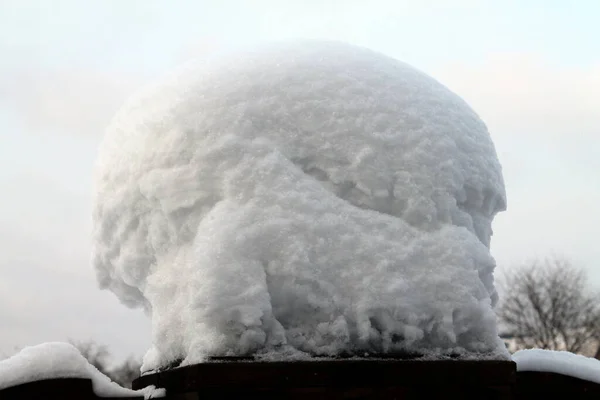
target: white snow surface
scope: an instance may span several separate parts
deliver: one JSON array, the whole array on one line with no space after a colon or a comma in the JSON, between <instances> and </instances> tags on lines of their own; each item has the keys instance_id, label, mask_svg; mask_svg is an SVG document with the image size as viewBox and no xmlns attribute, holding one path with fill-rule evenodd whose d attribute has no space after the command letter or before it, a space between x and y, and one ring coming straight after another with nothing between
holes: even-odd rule
<instances>
[{"instance_id":1,"label":"white snow surface","mask_svg":"<svg viewBox=\"0 0 600 400\"><path fill-rule=\"evenodd\" d=\"M512 357L513 361L517 364L517 371L527 371L550 372L569 376L600 384L600 361L595 359L565 351L557 351L537 349L529 349L515 352Z\"/></svg>"},{"instance_id":2,"label":"white snow surface","mask_svg":"<svg viewBox=\"0 0 600 400\"><path fill-rule=\"evenodd\" d=\"M51 342L25 348L10 358L0 361L0 390L11 387L35 381L60 378L86 378L92 380L93 390L98 396L109 397L120 397L143 396L147 399L152 398L164 397L165 393L164 389L156 389L152 386L136 391L124 388L111 380L88 362L75 347L67 343Z\"/></svg>"},{"instance_id":3,"label":"white snow surface","mask_svg":"<svg viewBox=\"0 0 600 400\"><path fill-rule=\"evenodd\" d=\"M200 362L210 356L301 353L312 357L408 351L494 353L503 358L509 357L497 334L493 306L497 297L493 281L495 263L489 252L492 217L507 206L500 164L486 126L464 101L432 78L403 63L370 50L339 43L310 41L275 45L188 64L131 99L115 117L106 134L98 157L94 203L94 264L101 287L110 289L128 306L143 306L151 316L153 345L145 356L143 370L151 370L182 359L185 364Z\"/></svg>"}]
</instances>

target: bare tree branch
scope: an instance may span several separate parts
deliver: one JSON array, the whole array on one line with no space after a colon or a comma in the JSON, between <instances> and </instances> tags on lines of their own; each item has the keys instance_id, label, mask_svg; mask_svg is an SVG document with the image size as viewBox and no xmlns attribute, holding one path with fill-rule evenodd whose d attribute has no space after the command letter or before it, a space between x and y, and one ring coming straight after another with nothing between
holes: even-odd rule
<instances>
[{"instance_id":1,"label":"bare tree branch","mask_svg":"<svg viewBox=\"0 0 600 400\"><path fill-rule=\"evenodd\" d=\"M124 387L130 388L133 380L140 376L141 363L135 359L131 357L126 360L121 364L111 368L108 361L110 356L107 346L98 344L93 341L82 342L78 342L70 340L71 344L73 344L88 361L92 365L98 369L102 373L110 378L110 379Z\"/></svg>"},{"instance_id":2,"label":"bare tree branch","mask_svg":"<svg viewBox=\"0 0 600 400\"><path fill-rule=\"evenodd\" d=\"M544 349L565 350L577 353L595 346L594 351L600 358L600 296L589 291L585 272L563 259L553 259L542 262L533 262L507 274L500 283L505 294L498 311L500 318L519 348L528 348L535 347Z\"/></svg>"}]
</instances>

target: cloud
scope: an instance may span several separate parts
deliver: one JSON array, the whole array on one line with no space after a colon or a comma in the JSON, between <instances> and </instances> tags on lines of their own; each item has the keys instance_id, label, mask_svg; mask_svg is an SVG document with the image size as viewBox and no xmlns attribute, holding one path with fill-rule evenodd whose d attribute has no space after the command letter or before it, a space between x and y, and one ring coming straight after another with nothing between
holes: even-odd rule
<instances>
[{"instance_id":1,"label":"cloud","mask_svg":"<svg viewBox=\"0 0 600 400\"><path fill-rule=\"evenodd\" d=\"M537 187L541 184L553 186L557 191L572 184L581 184L579 176L591 178L600 167L600 160L597 156L600 137L600 64L584 67L554 65L539 57L527 54L497 54L491 56L479 65L457 63L440 68L434 75L441 81L464 98L486 122L494 140L500 157L503 162L509 186L531 185L529 173L535 175ZM588 182L598 188L598 179L593 179Z\"/></svg>"},{"instance_id":2,"label":"cloud","mask_svg":"<svg viewBox=\"0 0 600 400\"><path fill-rule=\"evenodd\" d=\"M439 69L435 75L445 84L465 98L486 121L498 140L513 139L532 141L536 144L553 143L559 140L563 145L564 139L578 150L589 140L597 137L600 118L600 59L596 65L579 67L555 65L534 54L492 54L479 65L454 63Z\"/></svg>"},{"instance_id":3,"label":"cloud","mask_svg":"<svg viewBox=\"0 0 600 400\"><path fill-rule=\"evenodd\" d=\"M92 339L108 345L119 358L134 353L141 355L150 343L149 321L140 310L129 310L122 306L112 293L98 290L93 270L90 264L90 247L87 232L81 220L87 220L87 213L81 198L70 192L43 185L39 189L37 205L27 200L33 200L19 192L11 191L15 199L7 199L0 213L0 319L0 356L12 354L16 348L48 341L64 341L68 339L87 340ZM20 224L5 218L10 211L25 217ZM63 209L63 205L68 205L72 212Z\"/></svg>"},{"instance_id":4,"label":"cloud","mask_svg":"<svg viewBox=\"0 0 600 400\"><path fill-rule=\"evenodd\" d=\"M21 120L26 122L28 129L40 132L51 132L55 131L82 134L97 134L101 133L120 106L131 92L144 81L141 76L118 74L89 69L65 68L38 68L34 66L23 66L19 68L5 69L0 75L0 104L9 109Z\"/></svg>"},{"instance_id":5,"label":"cloud","mask_svg":"<svg viewBox=\"0 0 600 400\"><path fill-rule=\"evenodd\" d=\"M150 324L146 317L138 310L130 310L123 307L111 293L98 290L92 276L86 277L50 268L55 263L67 261L45 249L34 249L41 254L48 257L44 263L28 262L22 259L11 266L19 271L2 271L2 282L0 282L0 319L3 323L0 332L0 354L9 355L16 348L48 341L65 341L69 339L84 340L94 340L107 345L120 358L134 353L140 357L150 344ZM18 246L23 243L12 243Z\"/></svg>"}]
</instances>

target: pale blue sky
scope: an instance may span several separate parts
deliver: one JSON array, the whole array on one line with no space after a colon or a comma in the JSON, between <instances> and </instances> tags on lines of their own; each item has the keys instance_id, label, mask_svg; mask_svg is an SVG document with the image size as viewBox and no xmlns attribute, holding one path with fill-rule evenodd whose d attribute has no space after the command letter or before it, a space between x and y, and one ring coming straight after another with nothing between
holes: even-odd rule
<instances>
[{"instance_id":1,"label":"pale blue sky","mask_svg":"<svg viewBox=\"0 0 600 400\"><path fill-rule=\"evenodd\" d=\"M490 52L520 52L544 54L550 62L568 65L590 64L597 61L600 3L594 0L569 2L554 0L488 1L484 0L432 1L317 1L144 1L107 0L103 1L48 1L2 0L0 19L0 47L10 51L12 56L7 62L31 61L46 66L66 65L93 66L100 64L105 68L132 68L137 72L141 63L151 70L170 64L183 47L192 47L202 40L213 40L229 44L258 40L291 37L329 37L362 44L413 63L427 64L446 61L450 57L465 61L478 62Z\"/></svg>"},{"instance_id":2,"label":"pale blue sky","mask_svg":"<svg viewBox=\"0 0 600 400\"><path fill-rule=\"evenodd\" d=\"M94 156L104 128L125 97L136 87L194 56L262 41L306 37L336 39L369 47L407 62L429 73L465 98L487 123L504 167L510 209L496 219L492 250L502 269L531 258L555 254L567 256L588 269L593 283L600 287L599 247L596 242L600 218L600 73L600 1L487 1L483 0L349 1L326 0L232 1L58 1L0 0L0 190L3 199L0 215L0 353L10 353L14 347L50 340L93 338L110 345L120 356L132 351L139 354L149 346L149 324L140 312L124 309L110 293L97 291L89 261L89 196Z\"/></svg>"}]
</instances>

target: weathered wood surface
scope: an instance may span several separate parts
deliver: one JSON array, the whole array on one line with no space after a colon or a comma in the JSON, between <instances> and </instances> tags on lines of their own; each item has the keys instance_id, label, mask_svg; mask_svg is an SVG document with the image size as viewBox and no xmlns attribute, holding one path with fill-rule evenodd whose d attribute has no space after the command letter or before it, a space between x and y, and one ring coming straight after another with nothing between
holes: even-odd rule
<instances>
[{"instance_id":1,"label":"weathered wood surface","mask_svg":"<svg viewBox=\"0 0 600 400\"><path fill-rule=\"evenodd\" d=\"M469 399L513 399L512 390L516 381L516 368L512 361L464 361L344 360L338 361L289 362L211 362L169 370L141 377L134 382L134 389L151 385L167 388L168 398L179 400L233 398L240 396L259 399L398 399L452 398Z\"/></svg>"},{"instance_id":2,"label":"weathered wood surface","mask_svg":"<svg viewBox=\"0 0 600 400\"><path fill-rule=\"evenodd\" d=\"M600 399L600 384L591 382L568 376L561 375L556 373L523 371L517 373L516 394L515 398L520 400L541 399L564 399L568 400L581 399Z\"/></svg>"}]
</instances>

